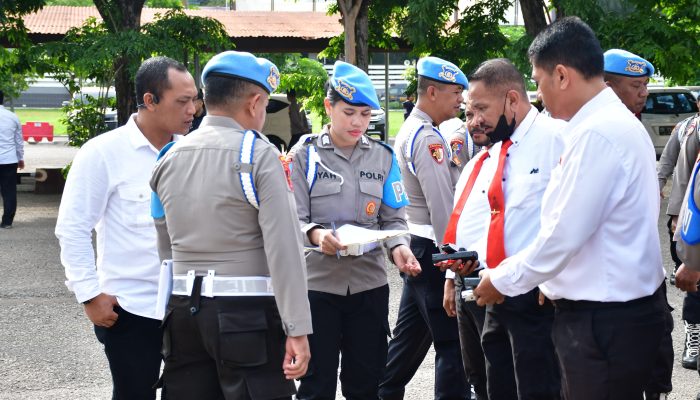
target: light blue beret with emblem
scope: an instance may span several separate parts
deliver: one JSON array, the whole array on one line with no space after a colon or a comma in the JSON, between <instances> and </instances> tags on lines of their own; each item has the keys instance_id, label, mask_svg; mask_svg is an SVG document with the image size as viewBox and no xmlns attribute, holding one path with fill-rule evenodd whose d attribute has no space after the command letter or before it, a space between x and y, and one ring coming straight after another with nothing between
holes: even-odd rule
<instances>
[{"instance_id":1,"label":"light blue beret with emblem","mask_svg":"<svg viewBox=\"0 0 700 400\"><path fill-rule=\"evenodd\" d=\"M464 73L454 64L448 61L435 57L430 56L428 57L424 57L419 60L417 66L417 74L424 77L441 82L451 84L461 85L464 89L468 89L468 81Z\"/></svg>"},{"instance_id":2,"label":"light blue beret with emblem","mask_svg":"<svg viewBox=\"0 0 700 400\"><path fill-rule=\"evenodd\" d=\"M270 93L275 91L279 85L280 81L280 74L278 69L273 63L266 59L256 57L252 54L247 52L230 51L226 51L213 56L205 66L202 72L202 84L208 76L214 76L233 77L245 80L258 85Z\"/></svg>"},{"instance_id":3,"label":"light blue beret with emblem","mask_svg":"<svg viewBox=\"0 0 700 400\"><path fill-rule=\"evenodd\" d=\"M361 69L351 64L341 61L337 61L334 65L330 82L333 88L347 102L354 105L365 105L375 109L380 109L380 106L376 91L368 75Z\"/></svg>"},{"instance_id":4,"label":"light blue beret with emblem","mask_svg":"<svg viewBox=\"0 0 700 400\"><path fill-rule=\"evenodd\" d=\"M610 49L604 53L604 72L633 77L640 77L653 75L655 71L654 67L650 62L639 56L628 51L620 49Z\"/></svg>"}]
</instances>

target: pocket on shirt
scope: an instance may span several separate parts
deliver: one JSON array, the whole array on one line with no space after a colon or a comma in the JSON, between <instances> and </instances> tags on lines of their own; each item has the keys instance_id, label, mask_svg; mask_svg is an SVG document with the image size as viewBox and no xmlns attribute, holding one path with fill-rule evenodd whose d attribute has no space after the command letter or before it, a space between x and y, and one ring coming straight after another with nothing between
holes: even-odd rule
<instances>
[{"instance_id":1,"label":"pocket on shirt","mask_svg":"<svg viewBox=\"0 0 700 400\"><path fill-rule=\"evenodd\" d=\"M378 214L383 194L383 183L375 180L359 180L360 198L358 221L363 222L369 222L373 223L377 221Z\"/></svg>"},{"instance_id":2,"label":"pocket on shirt","mask_svg":"<svg viewBox=\"0 0 700 400\"><path fill-rule=\"evenodd\" d=\"M544 191L546 187L546 181L538 174L531 174L509 177L512 181L511 183L515 189L506 200L508 208L516 208L523 209L540 207L541 203L541 195Z\"/></svg>"},{"instance_id":3,"label":"pocket on shirt","mask_svg":"<svg viewBox=\"0 0 700 400\"><path fill-rule=\"evenodd\" d=\"M327 224L335 220L337 212L334 211L339 207L342 207L342 200L337 196L341 191L340 181L328 180L317 180L312 189L309 195L310 207L313 217L314 223L320 223Z\"/></svg>"},{"instance_id":4,"label":"pocket on shirt","mask_svg":"<svg viewBox=\"0 0 700 400\"><path fill-rule=\"evenodd\" d=\"M118 195L122 206L122 218L125 225L134 228L145 228L153 226L153 219L150 212L150 199L152 190L148 184L124 184L117 188Z\"/></svg>"}]
</instances>

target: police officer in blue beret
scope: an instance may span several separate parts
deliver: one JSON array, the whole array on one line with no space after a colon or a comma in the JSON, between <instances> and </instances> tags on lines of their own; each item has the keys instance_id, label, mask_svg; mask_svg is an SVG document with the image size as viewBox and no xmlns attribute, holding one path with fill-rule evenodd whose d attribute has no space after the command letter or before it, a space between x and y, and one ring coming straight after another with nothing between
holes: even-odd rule
<instances>
[{"instance_id":1,"label":"police officer in blue beret","mask_svg":"<svg viewBox=\"0 0 700 400\"><path fill-rule=\"evenodd\" d=\"M163 380L169 399L290 399L295 392L293 380L305 374L310 356L307 337L312 331L302 239L298 224L288 165L264 135L256 131L263 127L270 93L278 87L280 77L276 66L267 60L243 52L227 51L214 56L203 69L202 76L208 113L196 131L163 150L150 183L155 194L152 209L156 224L161 258L172 259L172 292L165 312L163 350L165 361Z\"/></svg>"},{"instance_id":2,"label":"police officer in blue beret","mask_svg":"<svg viewBox=\"0 0 700 400\"><path fill-rule=\"evenodd\" d=\"M380 108L375 90L367 74L353 65L338 60L328 83L324 104L331 121L320 133L306 136L292 149L293 159L292 178L300 225L307 245L317 247L321 251L312 251L307 255L308 284L314 331L309 340L313 356L308 373L301 381L297 399L335 399L339 355L342 354L340 378L343 395L349 399L375 399L386 360L389 330L388 317L389 292L384 254L404 272L414 275L420 272L419 264L409 249L409 238L404 235L387 240L383 246L374 243L358 248L334 233L334 228L350 225L373 230L406 230L405 207L408 201L401 180L401 174L391 147L366 135L372 110Z\"/></svg>"},{"instance_id":3,"label":"police officer in blue beret","mask_svg":"<svg viewBox=\"0 0 700 400\"><path fill-rule=\"evenodd\" d=\"M462 91L468 87L468 81L463 72L451 62L435 57L423 57L417 63L417 103L397 135L394 147L410 203L406 208L408 225L411 236L411 249L421 263L422 273L415 277L402 273L404 284L397 321L389 347L385 376L380 386L379 396L383 399L402 399L406 386L419 367L432 344L435 350L435 399L469 399L469 391L462 363L456 319L447 315L442 304L445 274L432 264L432 254L440 252L435 243L442 243L444 235L453 206L454 187L460 171L452 162L450 142L437 128L442 122L458 116L463 102Z\"/></svg>"},{"instance_id":4,"label":"police officer in blue beret","mask_svg":"<svg viewBox=\"0 0 700 400\"><path fill-rule=\"evenodd\" d=\"M651 76L656 72L651 62L631 52L620 49L609 49L604 54L604 78L607 85L611 88L630 111L639 117L641 112L645 106L648 95L647 85ZM666 300L667 305L665 315L666 329L658 353L652 377L645 391L645 399L659 399L661 394L670 392L672 388L672 374L674 354L672 341L673 319L670 306ZM672 254L675 254L675 243L671 242ZM664 298L666 296L666 283L662 286ZM672 240L673 232L669 232Z\"/></svg>"}]
</instances>

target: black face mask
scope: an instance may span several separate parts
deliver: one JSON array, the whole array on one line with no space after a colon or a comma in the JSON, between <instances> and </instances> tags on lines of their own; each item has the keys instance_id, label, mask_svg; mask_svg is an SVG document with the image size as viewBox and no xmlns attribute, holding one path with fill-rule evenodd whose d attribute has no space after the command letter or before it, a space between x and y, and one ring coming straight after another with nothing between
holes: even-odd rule
<instances>
[{"instance_id":1,"label":"black face mask","mask_svg":"<svg viewBox=\"0 0 700 400\"><path fill-rule=\"evenodd\" d=\"M493 131L487 134L492 144L503 141L511 137L514 131L516 123L514 114L510 124L508 124L505 114L505 100L504 103L504 107L502 115L500 116L496 126Z\"/></svg>"}]
</instances>

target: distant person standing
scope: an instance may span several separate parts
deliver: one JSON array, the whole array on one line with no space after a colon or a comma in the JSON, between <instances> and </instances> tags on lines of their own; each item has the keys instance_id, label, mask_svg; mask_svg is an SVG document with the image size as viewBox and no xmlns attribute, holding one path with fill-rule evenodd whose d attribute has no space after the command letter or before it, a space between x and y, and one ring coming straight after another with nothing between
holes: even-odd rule
<instances>
[{"instance_id":1,"label":"distant person standing","mask_svg":"<svg viewBox=\"0 0 700 400\"><path fill-rule=\"evenodd\" d=\"M402 103L403 108L405 109L404 116L404 120L406 120L411 113L415 105L413 101L414 100L414 96L412 95L408 95L407 100Z\"/></svg>"},{"instance_id":2,"label":"distant person standing","mask_svg":"<svg viewBox=\"0 0 700 400\"><path fill-rule=\"evenodd\" d=\"M204 99L203 92L201 88L199 88L197 97L194 102L195 108L195 112L193 121L191 126L189 132L191 132L199 128L202 121L207 114L206 108L204 103Z\"/></svg>"},{"instance_id":3,"label":"distant person standing","mask_svg":"<svg viewBox=\"0 0 700 400\"><path fill-rule=\"evenodd\" d=\"M16 173L18 169L24 169L24 156L21 123L16 115L2 106L4 99L4 93L0 90L0 194L3 200L3 213L0 228L11 229L16 211L17 203L17 193L16 189L17 183Z\"/></svg>"}]
</instances>

